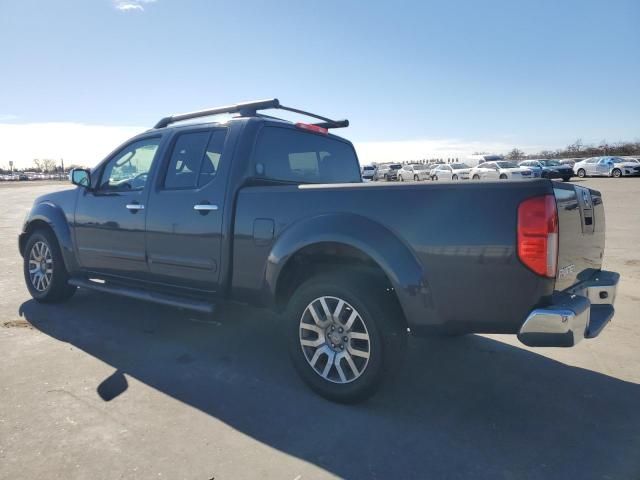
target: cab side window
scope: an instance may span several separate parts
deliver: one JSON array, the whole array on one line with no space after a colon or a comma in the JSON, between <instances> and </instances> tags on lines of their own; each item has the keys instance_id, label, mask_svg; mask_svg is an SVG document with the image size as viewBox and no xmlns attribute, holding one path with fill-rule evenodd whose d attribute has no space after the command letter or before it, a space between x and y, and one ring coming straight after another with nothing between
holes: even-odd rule
<instances>
[{"instance_id":1,"label":"cab side window","mask_svg":"<svg viewBox=\"0 0 640 480\"><path fill-rule=\"evenodd\" d=\"M204 186L216 176L226 136L226 129L217 129L213 130L189 132L180 134L175 141L167 167L163 185L165 189L192 189Z\"/></svg>"},{"instance_id":2,"label":"cab side window","mask_svg":"<svg viewBox=\"0 0 640 480\"><path fill-rule=\"evenodd\" d=\"M103 170L99 184L98 190L105 191L136 191L143 190L146 184L148 175L160 142L160 137L154 137L141 140L132 143L123 148L115 157L108 161Z\"/></svg>"}]
</instances>

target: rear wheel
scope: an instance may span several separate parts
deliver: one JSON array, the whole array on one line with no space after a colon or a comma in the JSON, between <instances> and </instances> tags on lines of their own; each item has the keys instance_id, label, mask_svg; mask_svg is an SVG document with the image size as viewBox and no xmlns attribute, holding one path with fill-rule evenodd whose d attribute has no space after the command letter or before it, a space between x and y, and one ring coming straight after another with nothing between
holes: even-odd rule
<instances>
[{"instance_id":1,"label":"rear wheel","mask_svg":"<svg viewBox=\"0 0 640 480\"><path fill-rule=\"evenodd\" d=\"M459 175L455 174L452 176L452 180L458 180L458 176Z\"/></svg>"},{"instance_id":2,"label":"rear wheel","mask_svg":"<svg viewBox=\"0 0 640 480\"><path fill-rule=\"evenodd\" d=\"M580 178L585 178L586 174L585 170L583 169L579 169L577 172L577 176Z\"/></svg>"},{"instance_id":3,"label":"rear wheel","mask_svg":"<svg viewBox=\"0 0 640 480\"><path fill-rule=\"evenodd\" d=\"M567 176L563 177L562 176L563 182L569 182L571 177Z\"/></svg>"},{"instance_id":4,"label":"rear wheel","mask_svg":"<svg viewBox=\"0 0 640 480\"><path fill-rule=\"evenodd\" d=\"M474 175L473 175L472 179L475 180L480 180L480 176L476 174Z\"/></svg>"},{"instance_id":5,"label":"rear wheel","mask_svg":"<svg viewBox=\"0 0 640 480\"><path fill-rule=\"evenodd\" d=\"M34 299L40 302L51 303L65 301L75 293L76 287L68 284L69 275L66 269L57 240L51 232L46 230L36 230L30 236L25 246L23 267L25 280L29 292Z\"/></svg>"},{"instance_id":6,"label":"rear wheel","mask_svg":"<svg viewBox=\"0 0 640 480\"><path fill-rule=\"evenodd\" d=\"M502 174L498 177L501 179L503 179L503 180L508 178L506 174Z\"/></svg>"},{"instance_id":7,"label":"rear wheel","mask_svg":"<svg viewBox=\"0 0 640 480\"><path fill-rule=\"evenodd\" d=\"M404 180L402 176L403 175L399 175L398 180L399 178L399 181L403 182Z\"/></svg>"},{"instance_id":8,"label":"rear wheel","mask_svg":"<svg viewBox=\"0 0 640 480\"><path fill-rule=\"evenodd\" d=\"M419 179L418 175L414 175L414 181L417 181L415 182L419 181Z\"/></svg>"},{"instance_id":9,"label":"rear wheel","mask_svg":"<svg viewBox=\"0 0 640 480\"><path fill-rule=\"evenodd\" d=\"M364 400L376 392L386 370L391 369L395 362L401 358L406 340L406 331L398 320L400 315L384 286L361 274L340 272L316 275L300 286L292 296L287 312L287 339L290 355L294 366L305 383L318 394L330 400L345 403L352 403Z\"/></svg>"},{"instance_id":10,"label":"rear wheel","mask_svg":"<svg viewBox=\"0 0 640 480\"><path fill-rule=\"evenodd\" d=\"M616 168L612 172L612 176L615 178L620 178L622 176L622 172L621 170Z\"/></svg>"}]
</instances>

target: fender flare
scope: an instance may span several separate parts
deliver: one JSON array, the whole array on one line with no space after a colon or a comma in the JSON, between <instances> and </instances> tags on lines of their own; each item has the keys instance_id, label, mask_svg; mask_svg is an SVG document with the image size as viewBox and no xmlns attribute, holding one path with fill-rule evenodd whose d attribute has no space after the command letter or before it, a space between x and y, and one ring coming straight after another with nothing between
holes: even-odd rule
<instances>
[{"instance_id":1,"label":"fender flare","mask_svg":"<svg viewBox=\"0 0 640 480\"><path fill-rule=\"evenodd\" d=\"M302 249L315 244L328 242L344 244L359 250L371 258L384 272L395 290L402 308L409 323L415 308L424 308L429 289L428 288L424 269L412 250L393 232L376 221L356 214L340 213L328 213L300 220L287 227L276 239L269 254L265 270L264 285L270 302L275 302L277 287L280 276L291 258Z\"/></svg>"},{"instance_id":2,"label":"fender flare","mask_svg":"<svg viewBox=\"0 0 640 480\"><path fill-rule=\"evenodd\" d=\"M64 261L67 271L71 272L78 270L78 265L75 256L71 230L66 217L62 209L55 204L49 201L44 201L34 206L29 215L26 221L19 241L20 253L24 255L24 249L28 235L34 222L42 222L48 225L53 232L58 242Z\"/></svg>"}]
</instances>

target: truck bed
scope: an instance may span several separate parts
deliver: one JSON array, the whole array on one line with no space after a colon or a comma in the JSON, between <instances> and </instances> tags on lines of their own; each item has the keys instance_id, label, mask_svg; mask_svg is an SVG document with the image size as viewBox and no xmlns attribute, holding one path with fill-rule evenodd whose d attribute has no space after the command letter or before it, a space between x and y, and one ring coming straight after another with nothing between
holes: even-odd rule
<instances>
[{"instance_id":1,"label":"truck bed","mask_svg":"<svg viewBox=\"0 0 640 480\"><path fill-rule=\"evenodd\" d=\"M594 191L596 227L593 234L583 234L581 230L581 210L574 187L544 180L525 182L418 184L354 184L245 187L238 194L234 233L233 271L232 286L235 297L257 302L256 292L265 292L265 265L283 260L269 257L272 247L267 243L261 246L255 237L254 226L258 218L273 222L274 244L300 222L310 223L315 218L336 216L370 239L372 256L377 248L391 256L400 255L392 244L385 246L376 229L384 229L404 244L422 268L422 279L413 285L405 285L397 291L413 330L491 333L516 333L531 309L533 298L537 307L548 304L554 291L567 289L591 269L600 269L604 244L604 222L600 196ZM559 280L538 276L520 262L516 250L517 207L523 199L553 193L558 197L560 229L559 268L565 272ZM299 242L310 242L318 240L309 235ZM345 234L344 243L354 241Z\"/></svg>"}]
</instances>

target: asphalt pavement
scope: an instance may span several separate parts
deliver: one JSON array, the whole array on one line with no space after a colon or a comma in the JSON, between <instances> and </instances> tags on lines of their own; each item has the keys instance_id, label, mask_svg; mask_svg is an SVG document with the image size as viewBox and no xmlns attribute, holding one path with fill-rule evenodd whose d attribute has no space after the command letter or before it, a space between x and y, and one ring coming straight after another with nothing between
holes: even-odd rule
<instances>
[{"instance_id":1,"label":"asphalt pavement","mask_svg":"<svg viewBox=\"0 0 640 480\"><path fill-rule=\"evenodd\" d=\"M378 395L360 406L335 405L316 396L301 383L289 363L277 316L265 311L237 305L226 305L213 317L82 290L66 304L44 306L31 300L23 283L21 259L17 250L17 233L24 215L36 195L69 186L58 184L0 184L0 366L0 479L99 479L134 478L201 479L307 479L341 477L359 479L437 478L442 479L640 479L640 178L582 180L581 184L603 191L607 216L607 241L605 268L622 273L614 320L599 337L569 349L531 349L520 344L513 336L471 335L458 338L410 339L407 361Z\"/></svg>"}]
</instances>

